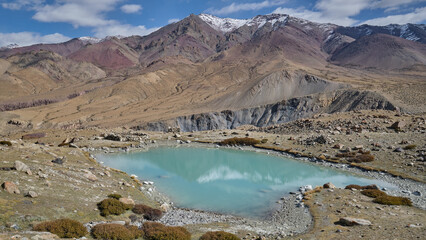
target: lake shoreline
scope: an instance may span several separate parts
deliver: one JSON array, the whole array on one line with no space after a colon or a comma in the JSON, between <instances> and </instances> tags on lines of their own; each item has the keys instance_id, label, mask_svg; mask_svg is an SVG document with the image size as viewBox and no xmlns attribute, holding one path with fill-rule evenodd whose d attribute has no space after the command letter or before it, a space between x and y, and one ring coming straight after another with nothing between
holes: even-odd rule
<instances>
[{"instance_id":1,"label":"lake shoreline","mask_svg":"<svg viewBox=\"0 0 426 240\"><path fill-rule=\"evenodd\" d=\"M174 206L168 197L163 193L156 190L155 183L150 192L145 189L142 190L145 194L161 204L165 203L172 206L160 221L165 224L175 226L201 224L224 223L229 225L228 231L247 231L254 232L266 237L278 237L291 236L309 231L313 226L313 218L308 206L304 205L302 201L303 194L295 190L296 194L283 193L283 197L277 201L273 208L269 217L262 220L236 216L193 209L179 208ZM395 177L389 174L370 171L365 171L351 166L347 164L340 164L332 163L315 158L299 157L286 153L271 150L256 148L248 146L220 146L210 143L189 142L166 140L158 140L154 143L147 144L141 148L137 147L129 147L124 150L114 151L108 151L108 154L132 152L147 151L152 148L165 147L189 147L212 148L219 148L259 152L287 158L297 161L301 161L307 163L361 176L386 182L399 188L395 190L385 189L388 195L398 195L420 191L420 196L410 194L409 198L413 201L413 205L421 209L426 209L426 199L420 197L425 194L423 184L412 180ZM220 230L220 228L210 228L209 231ZM95 154L101 151L90 151Z\"/></svg>"}]
</instances>

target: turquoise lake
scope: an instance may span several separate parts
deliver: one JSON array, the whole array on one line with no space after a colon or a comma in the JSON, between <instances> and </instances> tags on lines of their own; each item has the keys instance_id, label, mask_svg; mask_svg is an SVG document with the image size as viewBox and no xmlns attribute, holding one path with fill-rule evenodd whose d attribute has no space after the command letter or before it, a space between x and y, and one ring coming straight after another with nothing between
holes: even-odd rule
<instances>
[{"instance_id":1,"label":"turquoise lake","mask_svg":"<svg viewBox=\"0 0 426 240\"><path fill-rule=\"evenodd\" d=\"M96 156L98 160L106 165L138 176L140 180L147 180L154 181L158 190L164 193L174 202L176 206L231 214L249 217L262 217L270 210L275 202L292 191L297 191L300 186L307 185L318 186L330 181L338 187L343 187L350 184L376 184L382 187L393 188L390 184L376 180L364 178L332 169L264 153L227 149L183 147L161 147L151 149L145 152L113 154L101 154Z\"/></svg>"}]
</instances>

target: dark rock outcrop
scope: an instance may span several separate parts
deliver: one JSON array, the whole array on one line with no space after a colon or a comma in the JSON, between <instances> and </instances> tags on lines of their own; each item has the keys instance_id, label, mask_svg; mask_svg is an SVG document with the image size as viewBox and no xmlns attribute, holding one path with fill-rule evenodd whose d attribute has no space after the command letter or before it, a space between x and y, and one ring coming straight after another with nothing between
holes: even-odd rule
<instances>
[{"instance_id":1,"label":"dark rock outcrop","mask_svg":"<svg viewBox=\"0 0 426 240\"><path fill-rule=\"evenodd\" d=\"M169 126L178 127L183 131L199 131L217 129L232 129L244 125L253 125L259 127L288 122L302 118L306 118L318 113L329 113L359 110L374 109L395 110L398 108L382 96L374 92L353 90L345 90L318 94L295 98L271 104L256 107L237 110L226 110L219 112L202 113L179 117L168 121L164 121L149 123L143 126L138 126L134 128L158 131L165 131Z\"/></svg>"}]
</instances>

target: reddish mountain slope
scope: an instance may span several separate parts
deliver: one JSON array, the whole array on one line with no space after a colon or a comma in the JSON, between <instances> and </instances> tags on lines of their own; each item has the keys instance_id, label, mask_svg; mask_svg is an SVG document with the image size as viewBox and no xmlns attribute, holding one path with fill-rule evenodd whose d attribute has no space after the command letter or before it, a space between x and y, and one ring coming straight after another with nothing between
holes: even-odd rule
<instances>
[{"instance_id":1,"label":"reddish mountain slope","mask_svg":"<svg viewBox=\"0 0 426 240\"><path fill-rule=\"evenodd\" d=\"M397 69L411 66L417 64L426 64L426 45L392 36L383 34L375 34L373 35L363 37L349 44L340 50L334 53L330 60L335 64L344 65L348 65L366 67L371 67L385 69Z\"/></svg>"},{"instance_id":2,"label":"reddish mountain slope","mask_svg":"<svg viewBox=\"0 0 426 240\"><path fill-rule=\"evenodd\" d=\"M116 38L112 38L93 45L89 45L75 52L68 57L76 61L82 61L89 62L99 67L110 69L117 69L129 67L133 66L138 64L138 53L126 45Z\"/></svg>"}]
</instances>

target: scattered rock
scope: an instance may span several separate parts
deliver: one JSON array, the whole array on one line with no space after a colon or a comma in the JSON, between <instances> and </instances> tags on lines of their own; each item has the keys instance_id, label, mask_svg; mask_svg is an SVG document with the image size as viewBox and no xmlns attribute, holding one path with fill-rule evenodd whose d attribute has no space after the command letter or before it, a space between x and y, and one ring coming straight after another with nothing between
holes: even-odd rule
<instances>
[{"instance_id":1,"label":"scattered rock","mask_svg":"<svg viewBox=\"0 0 426 240\"><path fill-rule=\"evenodd\" d=\"M119 201L125 204L130 205L135 205L135 203L133 199L129 198L123 198L123 197L119 199Z\"/></svg>"},{"instance_id":2,"label":"scattered rock","mask_svg":"<svg viewBox=\"0 0 426 240\"><path fill-rule=\"evenodd\" d=\"M367 226L373 224L369 221L364 219L348 217L342 217L344 218L340 218L338 222L335 223L344 226L353 226L358 225Z\"/></svg>"},{"instance_id":3,"label":"scattered rock","mask_svg":"<svg viewBox=\"0 0 426 240\"><path fill-rule=\"evenodd\" d=\"M107 135L104 137L104 139L114 141L122 141L122 138L119 136L115 134L112 133Z\"/></svg>"},{"instance_id":4,"label":"scattered rock","mask_svg":"<svg viewBox=\"0 0 426 240\"><path fill-rule=\"evenodd\" d=\"M323 188L329 188L333 189L337 187L336 186L330 182L326 183L323 185Z\"/></svg>"},{"instance_id":5,"label":"scattered rock","mask_svg":"<svg viewBox=\"0 0 426 240\"><path fill-rule=\"evenodd\" d=\"M98 180L96 176L92 173L90 172L86 172L88 173L84 174L84 177L91 181L93 181L93 182Z\"/></svg>"},{"instance_id":6,"label":"scattered rock","mask_svg":"<svg viewBox=\"0 0 426 240\"><path fill-rule=\"evenodd\" d=\"M168 212L169 211L171 206L167 203L163 203L160 207L160 209L164 212Z\"/></svg>"},{"instance_id":7,"label":"scattered rock","mask_svg":"<svg viewBox=\"0 0 426 240\"><path fill-rule=\"evenodd\" d=\"M394 152L403 152L403 149L400 147L399 147L395 149Z\"/></svg>"},{"instance_id":8,"label":"scattered rock","mask_svg":"<svg viewBox=\"0 0 426 240\"><path fill-rule=\"evenodd\" d=\"M4 190L12 194L14 193L16 194L20 194L20 192L17 186L12 182L7 181L3 183L2 186Z\"/></svg>"},{"instance_id":9,"label":"scattered rock","mask_svg":"<svg viewBox=\"0 0 426 240\"><path fill-rule=\"evenodd\" d=\"M421 192L417 191L415 191L411 193L414 195L417 196L422 196Z\"/></svg>"},{"instance_id":10,"label":"scattered rock","mask_svg":"<svg viewBox=\"0 0 426 240\"><path fill-rule=\"evenodd\" d=\"M31 237L31 240L45 240L60 239L57 235L50 233L41 233L43 234L38 234L34 236Z\"/></svg>"},{"instance_id":11,"label":"scattered rock","mask_svg":"<svg viewBox=\"0 0 426 240\"><path fill-rule=\"evenodd\" d=\"M31 169L27 166L27 165L20 161L15 161L15 162L14 166L17 171L24 172L26 172Z\"/></svg>"},{"instance_id":12,"label":"scattered rock","mask_svg":"<svg viewBox=\"0 0 426 240\"><path fill-rule=\"evenodd\" d=\"M65 162L65 158L64 157L60 157L58 158L57 158L51 161L53 163L60 164L61 165Z\"/></svg>"},{"instance_id":13,"label":"scattered rock","mask_svg":"<svg viewBox=\"0 0 426 240\"><path fill-rule=\"evenodd\" d=\"M38 194L36 192L32 191L27 191L29 192L25 193L26 198L27 197L34 198L38 197Z\"/></svg>"},{"instance_id":14,"label":"scattered rock","mask_svg":"<svg viewBox=\"0 0 426 240\"><path fill-rule=\"evenodd\" d=\"M402 128L406 126L406 122L404 121L398 121L394 123L389 127L389 128L397 130L401 130Z\"/></svg>"},{"instance_id":15,"label":"scattered rock","mask_svg":"<svg viewBox=\"0 0 426 240\"><path fill-rule=\"evenodd\" d=\"M362 150L363 149L363 145L358 145L353 148L355 150Z\"/></svg>"},{"instance_id":16,"label":"scattered rock","mask_svg":"<svg viewBox=\"0 0 426 240\"><path fill-rule=\"evenodd\" d=\"M344 148L344 145L342 144L336 144L332 147L335 149L339 149L340 150Z\"/></svg>"},{"instance_id":17,"label":"scattered rock","mask_svg":"<svg viewBox=\"0 0 426 240\"><path fill-rule=\"evenodd\" d=\"M410 224L406 227L411 228L420 228L423 226L415 224L414 224Z\"/></svg>"}]
</instances>

